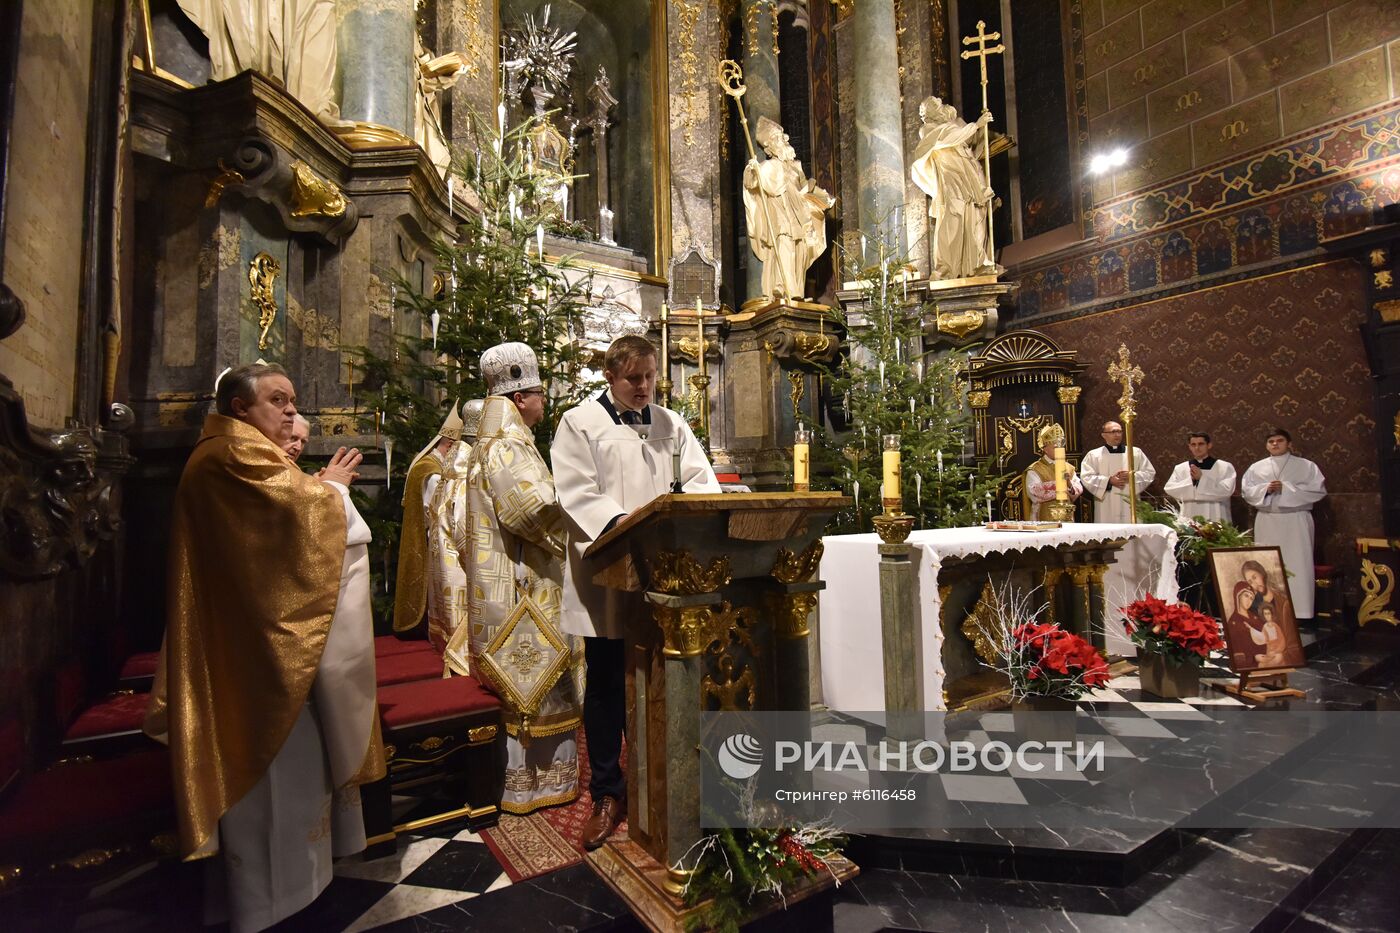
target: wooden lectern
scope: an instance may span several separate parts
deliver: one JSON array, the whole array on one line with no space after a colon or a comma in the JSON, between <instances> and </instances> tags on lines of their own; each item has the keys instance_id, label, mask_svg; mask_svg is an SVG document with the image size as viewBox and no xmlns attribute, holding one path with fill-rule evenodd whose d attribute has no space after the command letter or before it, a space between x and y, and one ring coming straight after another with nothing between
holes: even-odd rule
<instances>
[{"instance_id":1,"label":"wooden lectern","mask_svg":"<svg viewBox=\"0 0 1400 933\"><path fill-rule=\"evenodd\" d=\"M593 563L594 581L609 588L642 594L627 633L628 841L608 843L588 856L589 862L651 930L682 930L689 914L679 896L688 878L674 867L700 838L700 714L703 709L810 710L808 619L823 585L816 577L822 552L821 531L831 515L851 502L839 493L667 494L635 512L593 543L584 556Z\"/></svg>"}]
</instances>

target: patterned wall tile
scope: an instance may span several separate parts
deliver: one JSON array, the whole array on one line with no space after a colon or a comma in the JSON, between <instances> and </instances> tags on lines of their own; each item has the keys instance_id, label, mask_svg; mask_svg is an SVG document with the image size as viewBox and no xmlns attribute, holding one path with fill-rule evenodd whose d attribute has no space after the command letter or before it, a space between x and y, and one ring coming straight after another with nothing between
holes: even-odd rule
<instances>
[{"instance_id":1,"label":"patterned wall tile","mask_svg":"<svg viewBox=\"0 0 1400 933\"><path fill-rule=\"evenodd\" d=\"M1102 19L1104 23L1111 23L1143 7L1148 0L1102 0Z\"/></svg>"},{"instance_id":2,"label":"patterned wall tile","mask_svg":"<svg viewBox=\"0 0 1400 933\"><path fill-rule=\"evenodd\" d=\"M1270 37L1272 33L1269 0L1240 0L1214 16L1187 30L1185 34L1188 71L1193 71L1242 51Z\"/></svg>"},{"instance_id":3,"label":"patterned wall tile","mask_svg":"<svg viewBox=\"0 0 1400 933\"><path fill-rule=\"evenodd\" d=\"M1216 454L1243 468L1264 456L1263 435L1272 423L1281 421L1293 431L1300 454L1316 460L1327 479L1330 496L1316 512L1322 555L1330 562L1346 563L1354 537L1380 532L1376 452L1371 438L1373 398L1369 380L1350 380L1352 372L1368 372L1358 328L1364 315L1364 303L1338 298L1365 294L1361 268L1348 260L1327 263L1040 327L1064 348L1076 350L1084 366L1081 422L1096 423L1115 414L1117 391L1104 372L1119 342L1127 342L1135 360L1148 374L1134 436L1156 466L1159 479L1149 491L1157 494L1171 466L1185 458L1185 433L1203 429L1213 434ZM1218 321L1210 341L1186 340L1187 330L1200 333L1199 322ZM1336 359L1319 366L1315 354L1320 333ZM1247 509L1237 501L1236 520L1248 521Z\"/></svg>"},{"instance_id":4,"label":"patterned wall tile","mask_svg":"<svg viewBox=\"0 0 1400 933\"><path fill-rule=\"evenodd\" d=\"M1193 24L1221 10L1225 4L1225 0L1152 0L1143 10L1143 28L1147 43L1152 44L1168 36L1182 31Z\"/></svg>"},{"instance_id":5,"label":"patterned wall tile","mask_svg":"<svg viewBox=\"0 0 1400 933\"><path fill-rule=\"evenodd\" d=\"M1389 97L1389 81L1386 73L1384 49L1379 48L1281 88L1284 132L1292 133L1325 123L1344 115L1384 101Z\"/></svg>"},{"instance_id":6,"label":"patterned wall tile","mask_svg":"<svg viewBox=\"0 0 1400 933\"><path fill-rule=\"evenodd\" d=\"M1353 0L1327 14L1331 39L1333 61L1340 61L1387 42L1400 36L1400 12L1392 0Z\"/></svg>"},{"instance_id":7,"label":"patterned wall tile","mask_svg":"<svg viewBox=\"0 0 1400 933\"><path fill-rule=\"evenodd\" d=\"M1189 127L1182 127L1174 132L1152 139L1148 145L1140 146L1132 152L1130 165L1115 174L1115 184L1118 189L1125 192L1147 187L1159 181L1190 170L1192 166L1192 147Z\"/></svg>"},{"instance_id":8,"label":"patterned wall tile","mask_svg":"<svg viewBox=\"0 0 1400 933\"><path fill-rule=\"evenodd\" d=\"M1120 146L1133 146L1146 137L1146 106L1144 100L1139 99L1115 109L1100 117L1091 120L1089 133L1092 151Z\"/></svg>"},{"instance_id":9,"label":"patterned wall tile","mask_svg":"<svg viewBox=\"0 0 1400 933\"><path fill-rule=\"evenodd\" d=\"M1139 14L1134 12L1085 37L1085 55L1086 75L1095 74L1143 49Z\"/></svg>"},{"instance_id":10,"label":"patterned wall tile","mask_svg":"<svg viewBox=\"0 0 1400 933\"><path fill-rule=\"evenodd\" d=\"M1307 23L1276 36L1231 57L1231 80L1235 99L1242 100L1265 92L1291 80L1301 77L1329 64L1327 33L1319 24Z\"/></svg>"},{"instance_id":11,"label":"patterned wall tile","mask_svg":"<svg viewBox=\"0 0 1400 933\"><path fill-rule=\"evenodd\" d=\"M1275 29L1280 32L1322 15L1328 10L1348 2L1348 0L1272 0L1274 23ZM1322 24L1315 24L1318 28L1322 28Z\"/></svg>"},{"instance_id":12,"label":"patterned wall tile","mask_svg":"<svg viewBox=\"0 0 1400 933\"><path fill-rule=\"evenodd\" d=\"M1185 125L1193 120L1214 112L1231 103L1230 70L1228 62L1221 61L1149 94L1147 99L1149 132L1154 136Z\"/></svg>"},{"instance_id":13,"label":"patterned wall tile","mask_svg":"<svg viewBox=\"0 0 1400 933\"><path fill-rule=\"evenodd\" d=\"M1082 11L1083 27L1086 33L1091 33L1101 29L1105 22L1103 11L1103 0L1083 0L1081 7Z\"/></svg>"},{"instance_id":14,"label":"patterned wall tile","mask_svg":"<svg viewBox=\"0 0 1400 933\"><path fill-rule=\"evenodd\" d=\"M1177 34L1108 69L1107 76L1110 105L1115 107L1148 93L1182 77L1185 73L1185 56L1181 36Z\"/></svg>"},{"instance_id":15,"label":"patterned wall tile","mask_svg":"<svg viewBox=\"0 0 1400 933\"><path fill-rule=\"evenodd\" d=\"M1252 150L1277 139L1283 134L1279 122L1277 93L1270 92L1231 107L1194 123L1192 129L1196 166L1202 166Z\"/></svg>"},{"instance_id":16,"label":"patterned wall tile","mask_svg":"<svg viewBox=\"0 0 1400 933\"><path fill-rule=\"evenodd\" d=\"M1109 105L1106 74L1100 73L1087 79L1085 89L1088 114L1091 119L1100 116L1108 111Z\"/></svg>"}]
</instances>

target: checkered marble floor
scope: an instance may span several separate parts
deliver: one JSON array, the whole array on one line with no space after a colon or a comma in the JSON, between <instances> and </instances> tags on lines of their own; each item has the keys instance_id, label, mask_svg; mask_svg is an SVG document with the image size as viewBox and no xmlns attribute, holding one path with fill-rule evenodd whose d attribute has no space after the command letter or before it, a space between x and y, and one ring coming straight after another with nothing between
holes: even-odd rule
<instances>
[{"instance_id":1,"label":"checkered marble floor","mask_svg":"<svg viewBox=\"0 0 1400 933\"><path fill-rule=\"evenodd\" d=\"M336 930L348 933L369 930L506 887L512 882L476 832L447 830L435 835L430 829L422 833L400 835L396 853L366 862L357 855L336 861L334 882L313 908L324 904L328 910L325 917L299 917L305 929Z\"/></svg>"}]
</instances>

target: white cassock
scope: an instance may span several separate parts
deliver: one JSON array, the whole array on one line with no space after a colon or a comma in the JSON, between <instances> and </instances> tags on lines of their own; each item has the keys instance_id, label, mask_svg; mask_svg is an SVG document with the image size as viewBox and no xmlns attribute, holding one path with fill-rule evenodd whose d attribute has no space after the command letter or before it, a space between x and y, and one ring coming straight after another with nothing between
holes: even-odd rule
<instances>
[{"instance_id":1,"label":"white cassock","mask_svg":"<svg viewBox=\"0 0 1400 933\"><path fill-rule=\"evenodd\" d=\"M1105 445L1088 452L1082 459L1079 472L1083 485L1095 499L1094 521L1098 523L1132 523L1135 519L1128 501L1128 486L1120 488L1112 486L1109 481L1114 474L1127 468L1127 452L1111 453ZM1155 469L1140 448L1134 447L1134 461L1137 493L1140 497L1155 478Z\"/></svg>"},{"instance_id":2,"label":"white cassock","mask_svg":"<svg viewBox=\"0 0 1400 933\"><path fill-rule=\"evenodd\" d=\"M644 609L637 594L604 588L592 583L592 569L586 566L582 554L615 518L628 514L670 490L673 478L673 451L680 450L680 476L686 493L717 493L721 491L709 460L687 423L679 414L652 403L645 411L651 423L634 427L619 422L602 400L609 392L580 404L564 414L550 451L558 499L565 515L569 546L564 584L561 629L572 635L624 638L626 621Z\"/></svg>"},{"instance_id":3,"label":"white cassock","mask_svg":"<svg viewBox=\"0 0 1400 933\"><path fill-rule=\"evenodd\" d=\"M212 902L206 905L206 921L220 918L223 898L234 908L229 919L233 933L255 933L307 907L332 881L333 859L364 850L366 841L358 786L349 783L364 764L368 739L378 717L368 551L371 533L342 484L330 483L343 497L347 520L347 541L338 600L310 696L283 745L258 783L220 818L218 838L223 858L210 861Z\"/></svg>"},{"instance_id":4,"label":"white cassock","mask_svg":"<svg viewBox=\"0 0 1400 933\"><path fill-rule=\"evenodd\" d=\"M1312 505L1326 496L1325 478L1314 462L1290 453L1260 460L1249 467L1241 480L1241 493L1245 501L1256 508L1253 536L1256 544L1280 546L1295 615L1298 619L1311 619L1314 614L1315 579L1314 556L1314 523L1311 513ZM1282 490L1277 493L1266 493L1267 485L1275 479L1282 481Z\"/></svg>"},{"instance_id":5,"label":"white cassock","mask_svg":"<svg viewBox=\"0 0 1400 933\"><path fill-rule=\"evenodd\" d=\"M1190 472L1191 460L1176 465L1170 478L1164 485L1164 492L1178 501L1182 516L1188 519L1202 518L1208 521L1231 522L1230 500L1234 493L1236 482L1236 471L1231 463L1211 457L1213 461L1208 469L1202 467L1199 481L1193 481Z\"/></svg>"}]
</instances>

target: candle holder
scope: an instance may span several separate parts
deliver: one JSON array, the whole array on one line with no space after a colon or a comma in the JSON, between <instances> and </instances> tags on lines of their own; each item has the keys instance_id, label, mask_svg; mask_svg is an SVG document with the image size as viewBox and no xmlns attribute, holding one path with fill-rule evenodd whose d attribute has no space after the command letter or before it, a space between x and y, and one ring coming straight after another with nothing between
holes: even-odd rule
<instances>
[{"instance_id":1,"label":"candle holder","mask_svg":"<svg viewBox=\"0 0 1400 933\"><path fill-rule=\"evenodd\" d=\"M709 375L704 372L689 377L690 384L697 394L697 400L701 430L706 439L704 445L708 451L708 439L710 435L710 412L708 392L708 387L711 381ZM703 344L700 351L703 357Z\"/></svg>"},{"instance_id":2,"label":"candle holder","mask_svg":"<svg viewBox=\"0 0 1400 933\"><path fill-rule=\"evenodd\" d=\"M798 425L794 434L794 467L793 492L806 492L810 490L810 453L811 431L804 426Z\"/></svg>"},{"instance_id":3,"label":"candle holder","mask_svg":"<svg viewBox=\"0 0 1400 933\"><path fill-rule=\"evenodd\" d=\"M875 529L882 541L888 544L902 544L907 540L913 528L915 516L902 514L891 514L887 513L875 516L872 520Z\"/></svg>"},{"instance_id":4,"label":"candle holder","mask_svg":"<svg viewBox=\"0 0 1400 933\"><path fill-rule=\"evenodd\" d=\"M1071 500L1051 500L1042 504L1041 509L1049 520L1063 523L1074 522L1075 505Z\"/></svg>"},{"instance_id":5,"label":"candle holder","mask_svg":"<svg viewBox=\"0 0 1400 933\"><path fill-rule=\"evenodd\" d=\"M662 407L671 408L671 395L673 387L673 381L669 378L658 379L656 386L660 397Z\"/></svg>"}]
</instances>

